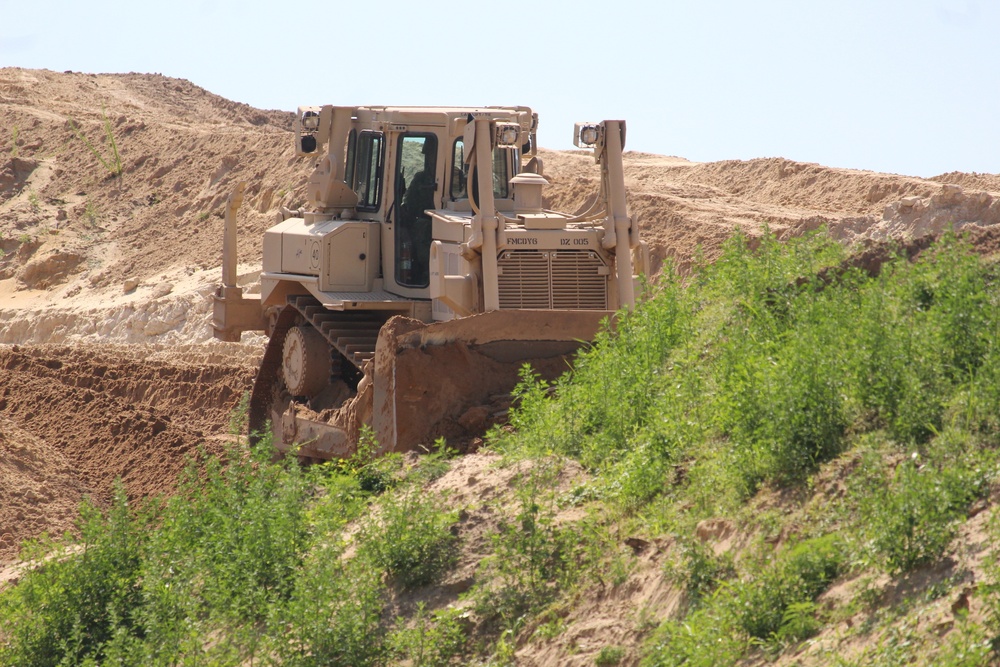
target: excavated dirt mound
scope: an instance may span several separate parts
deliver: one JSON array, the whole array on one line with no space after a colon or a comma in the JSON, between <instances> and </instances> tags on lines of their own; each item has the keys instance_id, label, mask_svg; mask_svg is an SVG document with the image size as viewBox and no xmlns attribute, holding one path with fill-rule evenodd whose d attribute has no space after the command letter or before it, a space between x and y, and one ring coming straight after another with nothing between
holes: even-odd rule
<instances>
[{"instance_id":1,"label":"excavated dirt mound","mask_svg":"<svg viewBox=\"0 0 1000 667\"><path fill-rule=\"evenodd\" d=\"M115 478L120 478L132 499L171 491L186 457L201 443L210 445L226 432L231 411L238 404L255 371L240 351L221 361L201 352L167 351L116 346L38 347L0 346L0 468L0 559L9 556L20 541L44 531L60 532L68 527L83 493L102 503L109 498Z\"/></svg>"},{"instance_id":2,"label":"excavated dirt mound","mask_svg":"<svg viewBox=\"0 0 1000 667\"><path fill-rule=\"evenodd\" d=\"M826 226L833 237L851 243L873 240L910 239L939 234L946 230L1000 224L1000 175L951 173L931 179L825 167L777 158L695 164L681 158L627 152L624 162L630 210L639 221L643 239L650 245L653 274L661 271L664 260L671 259L679 270L686 271L697 255L709 261L718 256L722 244L736 229L754 238L768 228L783 239ZM590 204L600 176L590 153L542 151L546 178L552 183L547 190L548 206L556 209L581 210Z\"/></svg>"},{"instance_id":3,"label":"excavated dirt mound","mask_svg":"<svg viewBox=\"0 0 1000 667\"><path fill-rule=\"evenodd\" d=\"M210 296L220 274L223 202L239 180L248 184L240 215L240 283L253 290L260 262L260 236L284 207L300 207L311 164L293 157L290 112L259 110L224 99L183 80L144 74L88 74L0 68L0 345L0 419L0 560L13 556L18 540L67 528L83 494L106 499L115 477L121 476L133 498L170 489L185 456L200 442L211 442L225 430L229 411L249 385L262 351L262 338L245 336L243 345L210 344ZM779 158L709 163L631 152L624 157L629 204L650 247L654 273L669 260L685 271L698 256L711 261L735 229L756 237L766 226L784 238L826 225L837 239L865 244L878 260L877 243L894 238L912 243L951 227L973 231L974 243L986 253L1000 248L999 175L954 173L927 179L830 168ZM596 190L600 172L589 153L543 151L547 207L580 211ZM478 429L503 414L503 398L440 423L441 435ZM426 373L408 380L414 395L428 393ZM558 133L542 121L541 141Z\"/></svg>"}]
</instances>

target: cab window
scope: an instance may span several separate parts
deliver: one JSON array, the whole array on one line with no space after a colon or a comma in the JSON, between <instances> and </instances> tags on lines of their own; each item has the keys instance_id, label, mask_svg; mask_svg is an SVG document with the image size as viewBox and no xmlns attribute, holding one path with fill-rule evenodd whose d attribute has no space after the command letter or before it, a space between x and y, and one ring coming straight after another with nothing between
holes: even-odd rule
<instances>
[{"instance_id":1,"label":"cab window","mask_svg":"<svg viewBox=\"0 0 1000 667\"><path fill-rule=\"evenodd\" d=\"M397 204L397 223L395 227L395 282L401 286L421 288L429 285L429 254L431 242L432 222L426 211L435 208L437 145L437 136L429 133L404 133L399 138L395 171L395 196Z\"/></svg>"},{"instance_id":2,"label":"cab window","mask_svg":"<svg viewBox=\"0 0 1000 667\"><path fill-rule=\"evenodd\" d=\"M375 211L379 209L384 155L384 138L381 132L364 131L358 135L354 151L356 155L355 166L353 172L353 188L358 196L358 210L367 211Z\"/></svg>"},{"instance_id":3,"label":"cab window","mask_svg":"<svg viewBox=\"0 0 1000 667\"><path fill-rule=\"evenodd\" d=\"M348 140L346 153L345 176L345 182L353 186L355 177L356 148L357 146L357 130L352 128L348 136Z\"/></svg>"},{"instance_id":4,"label":"cab window","mask_svg":"<svg viewBox=\"0 0 1000 667\"><path fill-rule=\"evenodd\" d=\"M493 152L493 188L494 198L501 199L509 198L509 182L513 174L511 174L512 166L517 164L517 155L515 149L497 147ZM454 143L451 182L448 190L452 200L468 199L468 183L469 179L468 166L465 162L465 152L463 139L459 139Z\"/></svg>"}]
</instances>

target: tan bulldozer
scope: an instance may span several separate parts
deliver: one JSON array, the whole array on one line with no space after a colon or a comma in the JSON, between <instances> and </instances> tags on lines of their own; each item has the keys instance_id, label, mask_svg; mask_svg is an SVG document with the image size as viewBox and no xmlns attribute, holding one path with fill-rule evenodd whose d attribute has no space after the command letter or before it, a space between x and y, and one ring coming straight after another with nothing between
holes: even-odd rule
<instances>
[{"instance_id":1,"label":"tan bulldozer","mask_svg":"<svg viewBox=\"0 0 1000 667\"><path fill-rule=\"evenodd\" d=\"M213 324L216 338L233 341L249 330L266 332L270 339L250 398L250 431L273 429L278 450L320 460L351 455L364 425L373 429L381 451L402 451L463 434L463 428L481 424L491 397L512 390L524 362L550 377L567 369L567 357L595 335L603 319L634 305L637 275L648 267L648 253L626 208L622 155L625 138L625 121L576 124L574 144L592 151L601 172L601 186L588 210L571 214L544 209L542 192L547 183L536 151L537 115L525 107L445 108L439 107L299 107L295 130L295 154L317 162L307 184L308 205L296 211L282 210L281 221L264 233L260 295L246 295L236 284L236 218L243 186L234 191L227 206L222 284L215 294Z\"/></svg>"}]
</instances>

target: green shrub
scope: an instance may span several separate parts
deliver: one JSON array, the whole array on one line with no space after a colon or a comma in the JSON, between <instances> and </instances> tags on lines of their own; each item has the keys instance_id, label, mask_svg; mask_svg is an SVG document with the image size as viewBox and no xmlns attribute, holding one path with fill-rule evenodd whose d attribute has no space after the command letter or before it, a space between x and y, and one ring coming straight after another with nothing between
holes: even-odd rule
<instances>
[{"instance_id":1,"label":"green shrub","mask_svg":"<svg viewBox=\"0 0 1000 667\"><path fill-rule=\"evenodd\" d=\"M656 630L647 647L647 654L642 663L646 667L690 665L734 665L754 642L784 642L802 639L816 632L819 628L814 601L839 574L844 565L843 543L839 536L831 534L801 542L773 560L758 563L748 568L749 574L718 588L685 618L667 620Z\"/></svg>"},{"instance_id":2,"label":"green shrub","mask_svg":"<svg viewBox=\"0 0 1000 667\"><path fill-rule=\"evenodd\" d=\"M303 509L310 495L309 484L293 460L271 465L269 443L262 443L250 453L233 447L227 454L225 463L214 457L205 457L188 469L175 496L169 500L162 524L151 539L144 574L151 586L170 585L169 596L194 596L215 613L242 620L261 620L272 600L287 597L307 539L306 516ZM151 598L162 592L149 591Z\"/></svg>"},{"instance_id":3,"label":"green shrub","mask_svg":"<svg viewBox=\"0 0 1000 667\"><path fill-rule=\"evenodd\" d=\"M658 627L647 644L645 655L640 664L644 667L723 667L735 665L747 649L747 640L735 631L733 619L729 615L729 610L723 605L711 604L697 609L682 620L668 619Z\"/></svg>"},{"instance_id":4,"label":"green shrub","mask_svg":"<svg viewBox=\"0 0 1000 667\"><path fill-rule=\"evenodd\" d=\"M377 440L371 427L364 425L361 429L356 451L349 458L336 461L331 464L338 470L357 478L361 490L374 494L379 494L396 486L400 480L401 455L397 453L380 454Z\"/></svg>"},{"instance_id":5,"label":"green shrub","mask_svg":"<svg viewBox=\"0 0 1000 667\"><path fill-rule=\"evenodd\" d=\"M133 639L142 638L143 630L136 613L142 602L141 566L148 515L133 516L122 485L116 484L110 509L105 513L88 501L82 505L78 528L81 536L65 543L39 542L21 555L38 566L26 572L18 585L0 595L0 665L37 666L80 664L90 660L103 664L114 646L119 654Z\"/></svg>"},{"instance_id":6,"label":"green shrub","mask_svg":"<svg viewBox=\"0 0 1000 667\"><path fill-rule=\"evenodd\" d=\"M344 560L342 546L330 544L315 549L308 557L296 577L292 594L288 601L276 607L269 624L271 628L269 648L280 660L279 664L295 667L318 667L328 665L350 665L354 667L369 667L383 664L387 651L381 626L384 591L380 573L359 560Z\"/></svg>"},{"instance_id":7,"label":"green shrub","mask_svg":"<svg viewBox=\"0 0 1000 667\"><path fill-rule=\"evenodd\" d=\"M398 659L407 661L413 667L444 667L452 663L452 659L462 652L466 638L466 634L459 620L461 610L449 608L429 614L426 610L424 603L419 603L413 622L408 625L403 618L397 619L397 627L388 640L393 655Z\"/></svg>"},{"instance_id":8,"label":"green shrub","mask_svg":"<svg viewBox=\"0 0 1000 667\"><path fill-rule=\"evenodd\" d=\"M926 460L916 453L899 463L889 477L877 477L859 490L861 518L868 540L868 547L873 563L882 564L890 573L905 572L939 558L954 536L957 522L964 518L967 507L973 499L986 493L989 480L995 477L994 456L971 449L956 458L946 457L942 460ZM938 450L947 450L947 438L957 437L952 432L936 440Z\"/></svg>"},{"instance_id":9,"label":"green shrub","mask_svg":"<svg viewBox=\"0 0 1000 667\"><path fill-rule=\"evenodd\" d=\"M534 461L532 468L516 480L514 488L518 499L516 514L505 516L492 538L493 554L483 563L479 577L482 582L477 588L479 611L488 617L500 619L505 629L511 629L528 614L540 610L578 577L582 545L574 527L557 525L555 518L556 511L555 482L561 469L559 462L551 458Z\"/></svg>"},{"instance_id":10,"label":"green shrub","mask_svg":"<svg viewBox=\"0 0 1000 667\"><path fill-rule=\"evenodd\" d=\"M457 556L457 539L450 529L457 519L455 512L447 511L443 499L433 495L427 495L423 489L410 485L383 496L377 510L363 526L359 538L359 551L406 588L413 588L431 583L442 572L454 563Z\"/></svg>"},{"instance_id":11,"label":"green shrub","mask_svg":"<svg viewBox=\"0 0 1000 667\"><path fill-rule=\"evenodd\" d=\"M623 648L616 646L604 646L595 658L595 665L598 667L613 667L619 664L624 657L625 653Z\"/></svg>"},{"instance_id":12,"label":"green shrub","mask_svg":"<svg viewBox=\"0 0 1000 667\"><path fill-rule=\"evenodd\" d=\"M690 603L696 607L714 592L718 586L735 575L735 571L731 556L724 554L718 557L710 546L694 536L681 535L675 547L680 553L676 561L668 563L667 576L684 586Z\"/></svg>"},{"instance_id":13,"label":"green shrub","mask_svg":"<svg viewBox=\"0 0 1000 667\"><path fill-rule=\"evenodd\" d=\"M802 607L798 607L790 616L789 611L793 606L812 602L837 576L844 562L842 540L836 535L832 534L800 543L781 556L773 565L760 568L757 574L731 589L732 594L727 601L740 628L750 637L766 641L777 636L787 622L796 622L795 615L801 613Z\"/></svg>"}]
</instances>

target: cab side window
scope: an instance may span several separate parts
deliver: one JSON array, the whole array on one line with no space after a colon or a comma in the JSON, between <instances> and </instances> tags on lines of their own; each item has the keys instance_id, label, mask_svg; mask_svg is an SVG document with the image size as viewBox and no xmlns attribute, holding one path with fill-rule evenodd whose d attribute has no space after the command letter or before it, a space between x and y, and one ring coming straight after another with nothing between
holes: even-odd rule
<instances>
[{"instance_id":1,"label":"cab side window","mask_svg":"<svg viewBox=\"0 0 1000 667\"><path fill-rule=\"evenodd\" d=\"M359 198L357 209L365 211L377 211L380 205L380 195L383 169L384 149L384 138L381 132L364 131L358 135L354 149L356 156L355 166L353 170L353 188Z\"/></svg>"},{"instance_id":2,"label":"cab side window","mask_svg":"<svg viewBox=\"0 0 1000 667\"><path fill-rule=\"evenodd\" d=\"M358 135L356 129L352 128L349 134L346 154L345 175L345 182L353 187L355 178L356 151Z\"/></svg>"},{"instance_id":3,"label":"cab side window","mask_svg":"<svg viewBox=\"0 0 1000 667\"><path fill-rule=\"evenodd\" d=\"M507 199L510 195L509 188L512 166L518 163L516 151L510 148L498 148L493 150L493 189L494 197L498 199ZM454 142L451 180L449 188L449 193L452 200L468 199L469 168L465 161L464 139L459 139ZM474 182L472 188L479 187Z\"/></svg>"}]
</instances>

